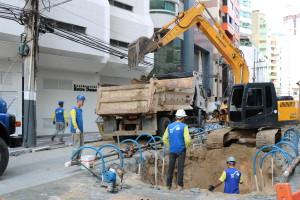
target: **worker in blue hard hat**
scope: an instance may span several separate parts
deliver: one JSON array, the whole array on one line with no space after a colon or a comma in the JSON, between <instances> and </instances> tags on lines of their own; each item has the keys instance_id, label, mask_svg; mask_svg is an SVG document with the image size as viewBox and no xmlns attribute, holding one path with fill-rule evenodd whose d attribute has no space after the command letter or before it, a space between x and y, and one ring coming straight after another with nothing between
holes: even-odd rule
<instances>
[{"instance_id":1,"label":"worker in blue hard hat","mask_svg":"<svg viewBox=\"0 0 300 200\"><path fill-rule=\"evenodd\" d=\"M63 142L63 136L65 129L65 125L68 126L68 118L65 109L62 107L64 107L64 103L63 101L59 101L58 104L59 107L56 109L52 117L53 125L57 126L56 127L54 135L51 137L51 141L54 141L55 137L58 136L60 142Z\"/></svg>"},{"instance_id":2,"label":"worker in blue hard hat","mask_svg":"<svg viewBox=\"0 0 300 200\"><path fill-rule=\"evenodd\" d=\"M215 185L210 185L208 189L209 191L213 191L213 190L224 182L225 182L224 193L233 194L239 194L239 184L242 184L243 182L242 178L242 174L239 170L235 168L236 161L234 157L228 157L227 162L226 161L227 165L228 168L224 170L221 176Z\"/></svg>"},{"instance_id":3,"label":"worker in blue hard hat","mask_svg":"<svg viewBox=\"0 0 300 200\"><path fill-rule=\"evenodd\" d=\"M77 99L77 102L76 106L73 107L70 112L71 119L71 123L70 130L72 134L73 138L73 152L84 145L84 138L83 131L84 133L83 126L83 121L82 110L81 108L84 104L85 100L85 96L81 94L79 94L76 99ZM80 155L80 151L74 159L80 159L81 153Z\"/></svg>"},{"instance_id":4,"label":"worker in blue hard hat","mask_svg":"<svg viewBox=\"0 0 300 200\"><path fill-rule=\"evenodd\" d=\"M178 109L175 115L176 117L176 121L170 124L169 124L164 133L163 138L163 142L168 146L170 146L169 151L170 152L169 157L169 167L167 177L167 189L170 190L172 186L173 173L175 166L176 160L178 160L177 170L178 172L177 182L178 186L177 190L183 190L183 186L184 166L186 154L186 149L189 147L191 138L188 130L188 126L187 125L183 123L185 119L186 116L187 118L186 112L182 109Z\"/></svg>"}]
</instances>

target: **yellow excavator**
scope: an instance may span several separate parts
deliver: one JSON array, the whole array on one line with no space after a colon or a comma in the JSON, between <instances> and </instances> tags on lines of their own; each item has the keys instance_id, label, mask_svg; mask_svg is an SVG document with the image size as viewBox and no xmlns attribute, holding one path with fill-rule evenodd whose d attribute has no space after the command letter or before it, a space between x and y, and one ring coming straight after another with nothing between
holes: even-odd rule
<instances>
[{"instance_id":1,"label":"yellow excavator","mask_svg":"<svg viewBox=\"0 0 300 200\"><path fill-rule=\"evenodd\" d=\"M181 34L190 28L196 25L218 50L229 64L233 72L235 80L229 100L228 107L229 128L220 129L208 135L207 140L207 149L221 148L224 146L228 146L233 143L240 143L255 144L259 148L266 145L273 145L281 140L281 127L285 125L294 124L298 124L298 102L289 97L277 97L274 84L269 82L261 83L249 83L249 70L241 51L236 47L232 43L218 23L213 18L207 9L204 3L198 2L191 9L179 14L176 18L164 26L159 30L155 32L151 38L143 37L139 38L131 43L128 50L128 64L130 68L136 68L139 63L143 61L146 54L157 51ZM203 14L205 10L214 22L214 25L210 24ZM173 28L169 30L169 27L174 24ZM164 33L163 38L161 35Z\"/></svg>"}]
</instances>

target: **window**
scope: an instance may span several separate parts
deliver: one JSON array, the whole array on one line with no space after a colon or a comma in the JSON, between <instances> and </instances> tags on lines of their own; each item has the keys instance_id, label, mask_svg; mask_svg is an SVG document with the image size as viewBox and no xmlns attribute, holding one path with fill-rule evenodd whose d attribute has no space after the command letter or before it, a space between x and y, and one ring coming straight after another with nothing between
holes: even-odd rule
<instances>
[{"instance_id":1,"label":"window","mask_svg":"<svg viewBox=\"0 0 300 200\"><path fill-rule=\"evenodd\" d=\"M223 6L227 6L227 0L223 0Z\"/></svg>"},{"instance_id":2,"label":"window","mask_svg":"<svg viewBox=\"0 0 300 200\"><path fill-rule=\"evenodd\" d=\"M229 23L232 24L232 19L229 15Z\"/></svg>"},{"instance_id":3,"label":"window","mask_svg":"<svg viewBox=\"0 0 300 200\"><path fill-rule=\"evenodd\" d=\"M260 89L248 89L247 102L246 106L262 106L263 102L262 101L262 90Z\"/></svg>"},{"instance_id":4,"label":"window","mask_svg":"<svg viewBox=\"0 0 300 200\"><path fill-rule=\"evenodd\" d=\"M127 10L132 12L133 10L133 6L131 6L127 4L122 3L114 0L109 0L110 5L123 9Z\"/></svg>"},{"instance_id":5,"label":"window","mask_svg":"<svg viewBox=\"0 0 300 200\"><path fill-rule=\"evenodd\" d=\"M56 25L60 28L67 29L67 30L79 33L86 33L86 27L84 27L76 25L63 22L59 21L56 21Z\"/></svg>"},{"instance_id":6,"label":"window","mask_svg":"<svg viewBox=\"0 0 300 200\"><path fill-rule=\"evenodd\" d=\"M110 39L110 44L114 46L120 46L121 47L128 48L129 43L116 40Z\"/></svg>"},{"instance_id":7,"label":"window","mask_svg":"<svg viewBox=\"0 0 300 200\"><path fill-rule=\"evenodd\" d=\"M53 89L68 90L72 90L72 84L73 84L72 80L55 79L51 79L45 78L44 81L44 89Z\"/></svg>"},{"instance_id":8,"label":"window","mask_svg":"<svg viewBox=\"0 0 300 200\"><path fill-rule=\"evenodd\" d=\"M178 5L175 3L169 1L155 0L150 0L150 13L162 13L167 14L176 15L178 11Z\"/></svg>"}]
</instances>

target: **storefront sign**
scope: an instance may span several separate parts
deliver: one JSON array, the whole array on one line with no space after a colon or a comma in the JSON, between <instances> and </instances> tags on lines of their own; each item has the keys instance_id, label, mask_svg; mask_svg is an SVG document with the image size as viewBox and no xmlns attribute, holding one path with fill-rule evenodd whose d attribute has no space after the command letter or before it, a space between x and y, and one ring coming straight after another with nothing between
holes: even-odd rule
<instances>
[{"instance_id":1,"label":"storefront sign","mask_svg":"<svg viewBox=\"0 0 300 200\"><path fill-rule=\"evenodd\" d=\"M74 84L74 88L73 86L74 91L82 91L93 92L97 92L97 87L99 86L93 85L89 85L91 86L84 85Z\"/></svg>"}]
</instances>

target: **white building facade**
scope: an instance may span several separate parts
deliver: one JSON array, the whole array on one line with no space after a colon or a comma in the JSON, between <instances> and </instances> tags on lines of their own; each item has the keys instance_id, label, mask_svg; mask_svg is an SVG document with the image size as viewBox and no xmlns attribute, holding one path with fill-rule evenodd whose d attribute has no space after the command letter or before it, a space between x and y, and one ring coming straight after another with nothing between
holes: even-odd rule
<instances>
[{"instance_id":1,"label":"white building facade","mask_svg":"<svg viewBox=\"0 0 300 200\"><path fill-rule=\"evenodd\" d=\"M126 59L121 59L104 52L96 50L68 40L61 38L50 33L39 36L40 51L37 78L36 116L37 118L37 136L53 134L54 130L51 118L54 111L57 107L57 103L61 100L65 102L64 106L68 114L70 109L76 104L76 95L81 94L86 95L86 100L83 110L84 132L97 132L95 109L97 98L96 88L101 84L116 85L128 84L132 78L139 78L141 74L148 74L152 68L145 66L141 66L136 70L128 70ZM117 50L127 53L127 45L134 40L141 36L151 36L153 32L153 24L150 17L149 10L149 0L104 0L100 1L94 0L87 0L83 1L75 1L55 6L55 2L49 13L45 11L42 14L64 23L78 27L87 34L95 37L108 44L114 45ZM18 48L20 41L20 34L24 32L24 27L15 22L0 18L0 98L4 98L9 104L16 98L8 110L10 113L15 114L18 121L22 121L22 84L23 62L18 56ZM5 0L0 0L0 2L24 8L24 0L17 0L13 1ZM66 133L70 132L68 127ZM21 134L21 130L19 130L18 134Z\"/></svg>"}]
</instances>

